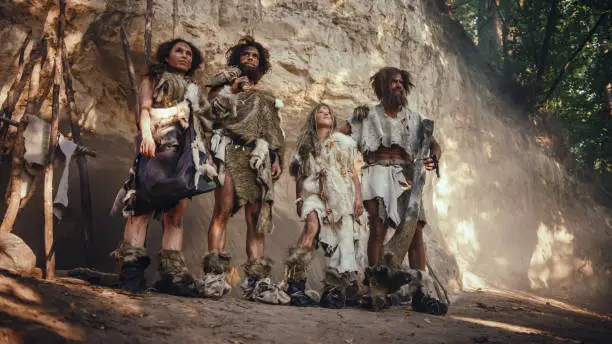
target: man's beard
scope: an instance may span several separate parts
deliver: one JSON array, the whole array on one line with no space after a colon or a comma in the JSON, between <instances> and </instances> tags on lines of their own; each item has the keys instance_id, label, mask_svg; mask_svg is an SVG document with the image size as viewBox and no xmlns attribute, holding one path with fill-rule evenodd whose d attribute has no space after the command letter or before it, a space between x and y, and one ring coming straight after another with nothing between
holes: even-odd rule
<instances>
[{"instance_id":1,"label":"man's beard","mask_svg":"<svg viewBox=\"0 0 612 344\"><path fill-rule=\"evenodd\" d=\"M240 64L240 68L242 72L241 76L247 76L251 82L255 84L256 83L260 80L263 75L260 68L258 67L252 67L245 64Z\"/></svg>"},{"instance_id":2,"label":"man's beard","mask_svg":"<svg viewBox=\"0 0 612 344\"><path fill-rule=\"evenodd\" d=\"M402 92L398 94L393 91L395 90L390 90L389 94L385 95L381 100L382 103L385 109L399 109L406 105L407 103L406 93Z\"/></svg>"}]
</instances>

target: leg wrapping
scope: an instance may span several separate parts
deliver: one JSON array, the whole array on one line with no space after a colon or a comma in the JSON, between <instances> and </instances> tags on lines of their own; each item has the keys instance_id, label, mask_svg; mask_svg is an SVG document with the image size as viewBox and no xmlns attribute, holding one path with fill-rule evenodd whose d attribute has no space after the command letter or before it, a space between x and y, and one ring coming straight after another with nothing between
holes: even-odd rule
<instances>
[{"instance_id":1,"label":"leg wrapping","mask_svg":"<svg viewBox=\"0 0 612 344\"><path fill-rule=\"evenodd\" d=\"M156 289L161 292L181 296L188 296L193 297L198 296L198 290L196 282L192 275L189 273L184 261L184 258L182 252L173 250L161 250L158 256L158 269L160 276L160 280L155 285Z\"/></svg>"},{"instance_id":2,"label":"leg wrapping","mask_svg":"<svg viewBox=\"0 0 612 344\"><path fill-rule=\"evenodd\" d=\"M124 241L122 241L117 249L109 254L116 259L118 268L120 272L119 279L120 280L119 284L120 288L132 292L140 292L146 289L145 269L150 265L150 259L147 255L147 250L143 247L134 246Z\"/></svg>"},{"instance_id":3,"label":"leg wrapping","mask_svg":"<svg viewBox=\"0 0 612 344\"><path fill-rule=\"evenodd\" d=\"M224 251L212 250L204 256L202 265L203 265L204 276L199 286L200 295L212 298L220 298L228 294L231 290L231 286L228 282L228 277L232 270L231 263L231 253Z\"/></svg>"},{"instance_id":4,"label":"leg wrapping","mask_svg":"<svg viewBox=\"0 0 612 344\"><path fill-rule=\"evenodd\" d=\"M305 248L291 247L289 250L289 255L285 263L285 280L289 283L296 281L305 281L308 268L312 260L312 254L313 250L310 248Z\"/></svg>"}]
</instances>

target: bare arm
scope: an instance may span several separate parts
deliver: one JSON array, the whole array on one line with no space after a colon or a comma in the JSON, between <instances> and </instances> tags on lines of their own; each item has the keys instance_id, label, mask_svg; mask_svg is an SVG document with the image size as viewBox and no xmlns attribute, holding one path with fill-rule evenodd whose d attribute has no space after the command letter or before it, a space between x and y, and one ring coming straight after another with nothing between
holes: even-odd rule
<instances>
[{"instance_id":1,"label":"bare arm","mask_svg":"<svg viewBox=\"0 0 612 344\"><path fill-rule=\"evenodd\" d=\"M152 107L153 90L153 86L151 80L147 77L142 80L140 87L139 96L140 112L139 121L141 132L144 136L152 136L151 132L150 111Z\"/></svg>"},{"instance_id":2,"label":"bare arm","mask_svg":"<svg viewBox=\"0 0 612 344\"><path fill-rule=\"evenodd\" d=\"M425 168L426 169L430 171L435 169L435 164L433 159L431 158L435 155L437 160L439 161L442 153L441 148L441 147L438 143L433 136L432 136L430 144L430 156L423 159L423 164Z\"/></svg>"},{"instance_id":3,"label":"bare arm","mask_svg":"<svg viewBox=\"0 0 612 344\"><path fill-rule=\"evenodd\" d=\"M141 83L139 92L140 114L139 121L142 140L140 148L140 152L142 155L151 157L155 155L155 145L152 134L150 112L153 100L153 86L150 78L144 78Z\"/></svg>"}]
</instances>

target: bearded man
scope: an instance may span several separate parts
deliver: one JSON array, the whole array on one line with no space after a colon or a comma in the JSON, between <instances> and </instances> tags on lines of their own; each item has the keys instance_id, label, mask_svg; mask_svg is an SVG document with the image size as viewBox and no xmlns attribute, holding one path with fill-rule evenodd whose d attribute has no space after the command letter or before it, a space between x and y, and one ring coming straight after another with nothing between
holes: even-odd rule
<instances>
[{"instance_id":1,"label":"bearded man","mask_svg":"<svg viewBox=\"0 0 612 344\"><path fill-rule=\"evenodd\" d=\"M354 142L351 138L336 131L336 118L329 106L323 103L315 106L309 115L298 139L296 150L290 166L290 172L296 181L297 214L306 223L296 246L289 249L289 256L286 261L285 277L288 284L287 292L291 297L291 304L297 306L307 306L316 304L317 297L306 290L306 274L311 261L314 248L321 246L325 253L324 289L320 302L321 306L327 308L343 308L348 301L356 301L360 265L359 252L360 239L365 230L366 220L364 213L359 176L359 166L361 162L361 156Z\"/></svg>"},{"instance_id":2,"label":"bearded man","mask_svg":"<svg viewBox=\"0 0 612 344\"><path fill-rule=\"evenodd\" d=\"M211 117L216 127L211 146L218 170L220 187L215 190L215 207L208 234L208 252L204 258L204 283L209 286L209 296L220 297L229 292L230 287L226 280L229 272L231 255L225 250L227 221L244 205L247 230L246 245L248 260L244 266L246 276L242 287L246 299L271 303L287 303L290 299L281 289L271 283L270 276L273 261L264 255L265 235L273 231L272 208L274 197L274 184L282 172L282 161L285 138L280 123L279 109L282 103L271 95L257 89L258 82L270 70L269 51L248 35L227 51L227 68L216 74L208 84L211 88L209 98L212 108Z\"/></svg>"},{"instance_id":3,"label":"bearded man","mask_svg":"<svg viewBox=\"0 0 612 344\"><path fill-rule=\"evenodd\" d=\"M341 131L352 136L364 156L365 163L362 169L362 189L365 207L368 214L370 231L367 251L370 268L366 273L366 281L377 281L388 288L390 293L398 290L398 281L410 282L412 295L412 306L415 311L441 315L447 312L448 306L430 297L422 282L425 277L426 261L423 237L423 229L426 223L420 198L416 204L417 211L414 215L415 219L409 219L408 207L412 188L419 190L413 183L413 174L420 173L422 168L428 171L434 170L441 155L441 147L431 135L428 146L423 147L423 116L407 107L407 94L414 86L407 71L392 67L384 67L371 77L371 85L380 103L372 107L361 106L357 108ZM383 262L383 245L389 227L395 228L399 232L409 222L417 224L412 239L408 238L408 254L411 272L404 275L398 267L403 257L392 257ZM375 310L389 306L388 299L372 295L374 285L370 285L370 297L369 302ZM424 150L430 154L416 162L419 153ZM391 264L389 259L394 259L396 263Z\"/></svg>"}]
</instances>

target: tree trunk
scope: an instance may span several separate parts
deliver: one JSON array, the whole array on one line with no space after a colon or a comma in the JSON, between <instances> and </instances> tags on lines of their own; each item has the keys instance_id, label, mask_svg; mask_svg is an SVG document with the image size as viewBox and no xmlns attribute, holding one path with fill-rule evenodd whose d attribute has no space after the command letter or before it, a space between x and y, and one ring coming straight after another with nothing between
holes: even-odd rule
<instances>
[{"instance_id":1,"label":"tree trunk","mask_svg":"<svg viewBox=\"0 0 612 344\"><path fill-rule=\"evenodd\" d=\"M16 104L18 101L25 86L26 81L31 72L32 64L30 63L31 53L26 56L25 53L31 39L31 30L26 37L20 49L18 68L17 74L7 93L6 97L2 105L0 116L4 116L8 119L12 119L12 115ZM0 121L0 148L3 143L5 138L8 133L9 125L9 121Z\"/></svg>"},{"instance_id":2,"label":"tree trunk","mask_svg":"<svg viewBox=\"0 0 612 344\"><path fill-rule=\"evenodd\" d=\"M60 0L59 3L60 8L57 27L57 37L55 59L53 93L52 112L50 127L48 152L47 163L45 168L44 191L44 224L45 264L45 279L55 279L55 256L53 232L53 184L54 164L55 151L58 141L58 135L59 99L62 77L62 68L63 34L65 19L65 10L66 4L65 0Z\"/></svg>"},{"instance_id":3,"label":"tree trunk","mask_svg":"<svg viewBox=\"0 0 612 344\"><path fill-rule=\"evenodd\" d=\"M31 59L34 61L32 69L28 92L28 99L24 115L21 120L21 124L17 130L15 144L12 154L12 161L10 187L10 192L8 197L6 210L3 221L0 227L0 232L11 232L20 207L21 197L22 180L21 176L23 169L23 158L25 151L25 143L23 134L27 126L28 117L34 115L37 102L37 97L39 93L40 77L42 66L44 62L46 47L46 42L44 38L40 45L34 49L31 54Z\"/></svg>"},{"instance_id":4,"label":"tree trunk","mask_svg":"<svg viewBox=\"0 0 612 344\"><path fill-rule=\"evenodd\" d=\"M558 0L551 0L551 3L547 21L547 23L544 40L543 40L541 52L537 61L536 62L536 70L535 91L538 96L542 91L544 86L543 83L544 78L548 65L548 58L553 34L554 34L556 24L558 20Z\"/></svg>"},{"instance_id":5,"label":"tree trunk","mask_svg":"<svg viewBox=\"0 0 612 344\"><path fill-rule=\"evenodd\" d=\"M501 23L497 11L496 0L480 0L479 5L477 23L478 46L480 51L485 54L488 58L492 59L494 65L498 65L500 61L500 52L502 47L501 32Z\"/></svg>"},{"instance_id":6,"label":"tree trunk","mask_svg":"<svg viewBox=\"0 0 612 344\"><path fill-rule=\"evenodd\" d=\"M179 19L178 12L178 0L173 0L173 39L179 38L178 37L178 23Z\"/></svg>"},{"instance_id":7,"label":"tree trunk","mask_svg":"<svg viewBox=\"0 0 612 344\"><path fill-rule=\"evenodd\" d=\"M145 16L145 25L144 42L145 46L144 48L146 65L149 66L151 63L151 46L152 32L153 6L153 0L147 0L147 4Z\"/></svg>"},{"instance_id":8,"label":"tree trunk","mask_svg":"<svg viewBox=\"0 0 612 344\"><path fill-rule=\"evenodd\" d=\"M126 66L128 72L128 76L132 93L132 101L131 103L128 98L128 104L133 104L134 109L137 128L139 128L139 110L140 112L139 104L138 89L136 83L135 71L131 56L131 52L129 42L122 26L120 31L124 54L124 58Z\"/></svg>"},{"instance_id":9,"label":"tree trunk","mask_svg":"<svg viewBox=\"0 0 612 344\"><path fill-rule=\"evenodd\" d=\"M606 86L606 94L608 106L608 113L612 118L612 83L608 83Z\"/></svg>"},{"instance_id":10,"label":"tree trunk","mask_svg":"<svg viewBox=\"0 0 612 344\"><path fill-rule=\"evenodd\" d=\"M93 213L88 171L87 164L87 157L83 154L77 154L75 158L79 173L81 204L83 220L83 234L85 243L86 261L86 266L92 266L93 262ZM67 53L65 45L63 45L62 58L63 75L64 83L64 88L67 100L68 110L70 117L70 124L73 142L81 146L79 119L79 112L76 105L72 83L72 76L69 63L66 55Z\"/></svg>"}]
</instances>

